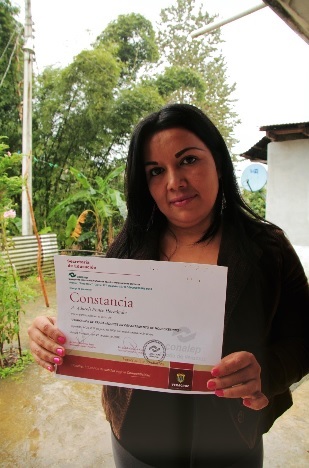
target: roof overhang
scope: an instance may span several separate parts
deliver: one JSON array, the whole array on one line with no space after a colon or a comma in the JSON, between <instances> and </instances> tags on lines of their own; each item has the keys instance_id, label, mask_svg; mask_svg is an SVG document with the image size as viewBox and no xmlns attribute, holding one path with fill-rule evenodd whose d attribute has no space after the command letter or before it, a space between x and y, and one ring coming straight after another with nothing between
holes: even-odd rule
<instances>
[{"instance_id":1,"label":"roof overhang","mask_svg":"<svg viewBox=\"0 0 309 468\"><path fill-rule=\"evenodd\" d=\"M298 123L284 124L263 126L259 129L266 132L266 135L253 146L248 150L240 155L241 157L257 162L267 163L267 147L270 142L278 142L305 139L309 139L309 122L304 122L302 123Z\"/></svg>"},{"instance_id":2,"label":"roof overhang","mask_svg":"<svg viewBox=\"0 0 309 468\"><path fill-rule=\"evenodd\" d=\"M263 0L280 18L284 20L286 24L292 28L299 36L309 44L309 0Z\"/></svg>"},{"instance_id":3,"label":"roof overhang","mask_svg":"<svg viewBox=\"0 0 309 468\"><path fill-rule=\"evenodd\" d=\"M263 0L262 2L247 10L236 13L232 16L216 22L211 23L191 33L191 37L195 38L201 35L209 33L225 25L257 11L268 6L290 27L304 40L309 44L309 0Z\"/></svg>"}]
</instances>

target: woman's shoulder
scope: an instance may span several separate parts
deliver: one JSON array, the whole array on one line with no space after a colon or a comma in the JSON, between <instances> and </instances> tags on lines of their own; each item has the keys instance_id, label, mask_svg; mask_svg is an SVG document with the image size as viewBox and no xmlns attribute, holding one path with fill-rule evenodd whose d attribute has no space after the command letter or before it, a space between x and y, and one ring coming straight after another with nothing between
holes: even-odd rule
<instances>
[{"instance_id":1,"label":"woman's shoulder","mask_svg":"<svg viewBox=\"0 0 309 468\"><path fill-rule=\"evenodd\" d=\"M296 277L301 278L302 282L307 283L307 279L301 260L298 255L288 236L283 229L273 224L265 222L255 224L253 222L248 228L252 242L257 246L261 253L260 260L260 264L265 266L270 271L279 269L286 278L293 276Z\"/></svg>"},{"instance_id":2,"label":"woman's shoulder","mask_svg":"<svg viewBox=\"0 0 309 468\"><path fill-rule=\"evenodd\" d=\"M291 246L291 243L283 229L278 226L266 221L259 220L245 219L243 224L245 231L249 238L255 242L262 247L271 247L276 245L283 248Z\"/></svg>"}]
</instances>

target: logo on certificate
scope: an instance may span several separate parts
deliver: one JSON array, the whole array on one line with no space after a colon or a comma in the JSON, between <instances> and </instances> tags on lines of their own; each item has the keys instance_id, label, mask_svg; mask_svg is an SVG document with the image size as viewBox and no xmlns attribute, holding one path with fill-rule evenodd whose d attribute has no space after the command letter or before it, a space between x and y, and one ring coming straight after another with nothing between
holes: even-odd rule
<instances>
[{"instance_id":1,"label":"logo on certificate","mask_svg":"<svg viewBox=\"0 0 309 468\"><path fill-rule=\"evenodd\" d=\"M193 371L192 369L179 369L171 367L170 369L169 376L169 384L168 388L174 390L191 391L192 389Z\"/></svg>"},{"instance_id":2,"label":"logo on certificate","mask_svg":"<svg viewBox=\"0 0 309 468\"><path fill-rule=\"evenodd\" d=\"M164 345L161 341L157 340L151 340L147 342L146 342L143 348L143 354L145 359L150 363L155 364L159 363L163 361L166 355L166 349Z\"/></svg>"},{"instance_id":3,"label":"logo on certificate","mask_svg":"<svg viewBox=\"0 0 309 468\"><path fill-rule=\"evenodd\" d=\"M185 374L181 373L177 373L176 375L178 383L183 383L185 380Z\"/></svg>"}]
</instances>

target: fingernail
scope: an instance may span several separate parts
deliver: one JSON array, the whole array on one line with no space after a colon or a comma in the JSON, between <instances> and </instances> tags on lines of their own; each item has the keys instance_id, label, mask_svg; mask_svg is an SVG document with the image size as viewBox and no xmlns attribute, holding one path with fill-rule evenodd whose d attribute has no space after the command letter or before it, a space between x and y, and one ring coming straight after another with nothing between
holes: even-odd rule
<instances>
[{"instance_id":1,"label":"fingernail","mask_svg":"<svg viewBox=\"0 0 309 468\"><path fill-rule=\"evenodd\" d=\"M214 390L216 388L216 384L215 382L210 380L210 381L207 382L207 388L210 390Z\"/></svg>"},{"instance_id":2,"label":"fingernail","mask_svg":"<svg viewBox=\"0 0 309 468\"><path fill-rule=\"evenodd\" d=\"M64 350L62 348L58 348L57 347L56 352L59 356L63 356L64 354Z\"/></svg>"},{"instance_id":3,"label":"fingernail","mask_svg":"<svg viewBox=\"0 0 309 468\"><path fill-rule=\"evenodd\" d=\"M60 344L64 344L66 342L66 338L62 336L60 336L57 338L57 342Z\"/></svg>"},{"instance_id":4,"label":"fingernail","mask_svg":"<svg viewBox=\"0 0 309 468\"><path fill-rule=\"evenodd\" d=\"M51 366L48 366L47 369L51 372L55 371L53 370L55 369Z\"/></svg>"},{"instance_id":5,"label":"fingernail","mask_svg":"<svg viewBox=\"0 0 309 468\"><path fill-rule=\"evenodd\" d=\"M223 397L224 395L224 391L222 390L216 390L215 393L215 395L219 397Z\"/></svg>"},{"instance_id":6,"label":"fingernail","mask_svg":"<svg viewBox=\"0 0 309 468\"><path fill-rule=\"evenodd\" d=\"M243 404L244 406L251 407L251 403L250 399L246 398L244 399L243 400Z\"/></svg>"},{"instance_id":7,"label":"fingernail","mask_svg":"<svg viewBox=\"0 0 309 468\"><path fill-rule=\"evenodd\" d=\"M56 357L54 357L53 360L56 364L59 364L60 362L60 358Z\"/></svg>"},{"instance_id":8,"label":"fingernail","mask_svg":"<svg viewBox=\"0 0 309 468\"><path fill-rule=\"evenodd\" d=\"M214 377L219 377L219 370L216 368L215 368L211 370L211 375Z\"/></svg>"}]
</instances>

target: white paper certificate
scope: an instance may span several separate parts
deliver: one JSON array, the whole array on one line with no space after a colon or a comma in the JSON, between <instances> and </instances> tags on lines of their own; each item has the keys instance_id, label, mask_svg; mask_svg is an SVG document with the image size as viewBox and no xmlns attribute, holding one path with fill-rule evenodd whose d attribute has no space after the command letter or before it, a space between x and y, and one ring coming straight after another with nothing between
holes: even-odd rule
<instances>
[{"instance_id":1,"label":"white paper certificate","mask_svg":"<svg viewBox=\"0 0 309 468\"><path fill-rule=\"evenodd\" d=\"M58 312L58 326L67 337L65 362L57 368L56 375L63 378L70 378L90 382L168 392L210 393L206 385L210 375L210 369L221 359L226 292L227 268L212 265L166 262L130 260L56 255L55 259Z\"/></svg>"}]
</instances>

